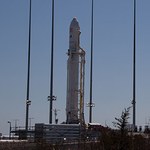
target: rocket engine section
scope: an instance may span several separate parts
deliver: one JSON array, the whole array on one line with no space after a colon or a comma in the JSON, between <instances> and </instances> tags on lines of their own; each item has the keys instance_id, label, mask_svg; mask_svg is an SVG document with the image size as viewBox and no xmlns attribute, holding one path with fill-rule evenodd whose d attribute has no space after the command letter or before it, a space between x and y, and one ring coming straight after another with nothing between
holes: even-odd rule
<instances>
[{"instance_id":1,"label":"rocket engine section","mask_svg":"<svg viewBox=\"0 0 150 150\"><path fill-rule=\"evenodd\" d=\"M80 114L81 114L80 110L82 106L81 105L81 100L83 103L83 90L84 82L83 75L84 77L83 68L85 67L82 67L82 72L80 64L82 63L83 64L86 62L84 61L81 62L82 55L83 57L85 53L80 47L80 29L79 24L76 18L73 18L73 19L70 25L69 40L68 60L67 63L67 91L66 110L66 122L69 124L75 124L80 122L81 118ZM80 99L82 96L82 100ZM80 108L79 106L80 104ZM81 72L83 73L80 73Z\"/></svg>"}]
</instances>

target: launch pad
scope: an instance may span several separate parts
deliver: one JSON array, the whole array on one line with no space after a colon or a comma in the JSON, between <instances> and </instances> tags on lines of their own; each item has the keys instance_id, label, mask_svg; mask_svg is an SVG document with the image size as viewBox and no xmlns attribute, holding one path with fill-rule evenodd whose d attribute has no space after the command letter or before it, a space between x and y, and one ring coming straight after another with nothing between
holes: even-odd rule
<instances>
[{"instance_id":1,"label":"launch pad","mask_svg":"<svg viewBox=\"0 0 150 150\"><path fill-rule=\"evenodd\" d=\"M85 130L84 109L84 89L85 69L85 52L80 46L80 33L81 35L79 23L76 18L73 18L70 25L69 32L69 44L67 66L67 91L66 96L67 94L66 101L66 124L37 124L35 126L35 140L46 140L46 142L52 142L52 143L71 140L77 140L82 139L82 136Z\"/></svg>"},{"instance_id":2,"label":"launch pad","mask_svg":"<svg viewBox=\"0 0 150 150\"><path fill-rule=\"evenodd\" d=\"M82 139L84 134L85 134L85 130L84 109L84 91L85 69L85 52L80 46L80 33L81 35L79 23L76 18L73 18L70 25L69 32L69 47L67 55L68 55L67 66L67 76L66 105L66 119L65 124L52 124L52 121L48 124L40 123L35 124L35 129L34 131L30 131L27 127L27 125L25 129L12 131L12 133L17 133L19 136L19 138L24 138L24 139L28 138L29 133L35 134L34 135L35 142L36 141L40 141L53 142L51 143L71 140L77 140ZM50 96L48 98L50 101Z\"/></svg>"}]
</instances>

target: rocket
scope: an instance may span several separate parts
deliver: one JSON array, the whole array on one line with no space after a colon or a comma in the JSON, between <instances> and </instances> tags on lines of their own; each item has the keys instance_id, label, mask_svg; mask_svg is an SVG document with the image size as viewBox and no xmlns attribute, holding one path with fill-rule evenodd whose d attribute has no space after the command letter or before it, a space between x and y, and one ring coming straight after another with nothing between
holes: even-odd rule
<instances>
[{"instance_id":1,"label":"rocket","mask_svg":"<svg viewBox=\"0 0 150 150\"><path fill-rule=\"evenodd\" d=\"M80 38L80 27L78 22L76 18L72 18L74 19L71 21L69 32L69 47L68 52L67 69L67 87L66 104L66 123L70 124L79 123L78 113L79 111L78 107L79 99L79 62Z\"/></svg>"},{"instance_id":2,"label":"rocket","mask_svg":"<svg viewBox=\"0 0 150 150\"><path fill-rule=\"evenodd\" d=\"M79 47L80 43L79 45L80 38L81 37L79 37L81 32L80 31L80 27L78 22L76 18L73 18L73 19L70 25L69 40L69 50L73 51L71 50L78 51L79 49Z\"/></svg>"}]
</instances>

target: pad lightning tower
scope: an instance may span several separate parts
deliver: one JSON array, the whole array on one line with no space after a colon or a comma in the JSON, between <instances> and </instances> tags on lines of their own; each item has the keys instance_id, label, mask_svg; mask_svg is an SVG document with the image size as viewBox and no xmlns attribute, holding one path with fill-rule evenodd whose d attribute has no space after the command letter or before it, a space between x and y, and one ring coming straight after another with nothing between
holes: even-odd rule
<instances>
[{"instance_id":1,"label":"pad lightning tower","mask_svg":"<svg viewBox=\"0 0 150 150\"><path fill-rule=\"evenodd\" d=\"M74 124L79 123L84 124L84 83L85 65L85 51L81 48L80 47L80 29L79 24L76 18L73 18L73 19L70 25L69 40L69 49L67 55L68 53L67 70L67 90L66 109L66 120L67 124Z\"/></svg>"}]
</instances>

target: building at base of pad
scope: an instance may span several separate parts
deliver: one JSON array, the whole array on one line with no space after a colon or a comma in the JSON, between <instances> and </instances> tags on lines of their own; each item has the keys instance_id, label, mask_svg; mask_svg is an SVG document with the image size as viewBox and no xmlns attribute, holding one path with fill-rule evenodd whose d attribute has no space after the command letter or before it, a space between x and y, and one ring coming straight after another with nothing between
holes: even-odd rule
<instances>
[{"instance_id":1,"label":"building at base of pad","mask_svg":"<svg viewBox=\"0 0 150 150\"><path fill-rule=\"evenodd\" d=\"M56 124L46 124L40 123L42 124L35 124L35 141L38 142L38 141L45 142L51 142L53 143L73 141L78 141L81 137L81 135L82 131L81 133L82 127L78 124L58 124L60 125Z\"/></svg>"}]
</instances>

